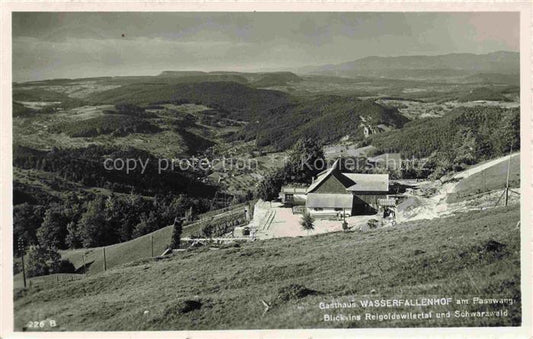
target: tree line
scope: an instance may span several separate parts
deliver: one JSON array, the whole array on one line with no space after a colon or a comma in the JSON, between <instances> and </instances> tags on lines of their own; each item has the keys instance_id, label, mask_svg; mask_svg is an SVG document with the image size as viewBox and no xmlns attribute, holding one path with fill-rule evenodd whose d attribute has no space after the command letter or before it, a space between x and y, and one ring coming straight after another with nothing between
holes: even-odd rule
<instances>
[{"instance_id":1,"label":"tree line","mask_svg":"<svg viewBox=\"0 0 533 339\"><path fill-rule=\"evenodd\" d=\"M47 206L41 205L32 205L25 203L14 206L14 226L13 235L15 243L19 239L23 239L27 245L38 245L45 248L62 250L75 248L104 246L126 241L150 233L173 223L176 217L184 214L186 210L192 210L194 214L203 213L210 208L210 200L192 198L185 195L177 195L157 196L153 199L149 199L136 195L115 195L105 196L99 195L91 199L81 199L76 193L66 195L62 202L54 202ZM14 255L18 255L17 248Z\"/></svg>"}]
</instances>

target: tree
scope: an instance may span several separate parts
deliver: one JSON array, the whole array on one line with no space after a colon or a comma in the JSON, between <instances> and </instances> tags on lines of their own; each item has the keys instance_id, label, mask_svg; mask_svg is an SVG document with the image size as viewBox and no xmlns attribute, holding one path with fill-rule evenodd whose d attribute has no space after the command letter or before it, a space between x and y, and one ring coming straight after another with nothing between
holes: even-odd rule
<instances>
[{"instance_id":1,"label":"tree","mask_svg":"<svg viewBox=\"0 0 533 339\"><path fill-rule=\"evenodd\" d=\"M66 259L60 259L56 261L53 261L51 264L50 270L51 268L51 273L75 273L76 271L75 267L70 260Z\"/></svg>"},{"instance_id":2,"label":"tree","mask_svg":"<svg viewBox=\"0 0 533 339\"><path fill-rule=\"evenodd\" d=\"M106 205L106 217L110 224L111 227L115 227L118 241L127 241L132 239L135 227L139 222L142 211L146 209L146 202L138 195L132 195L126 199L115 199L112 210Z\"/></svg>"},{"instance_id":3,"label":"tree","mask_svg":"<svg viewBox=\"0 0 533 339\"><path fill-rule=\"evenodd\" d=\"M46 250L46 256L49 273L49 274L56 273L61 273L60 269L62 260L60 255L56 248L49 248L47 249Z\"/></svg>"},{"instance_id":4,"label":"tree","mask_svg":"<svg viewBox=\"0 0 533 339\"><path fill-rule=\"evenodd\" d=\"M133 233L134 237L138 237L152 232L158 229L159 223L160 225L160 220L158 219L156 214L152 211L150 211L147 217L146 213L141 214L141 219L139 223L134 227Z\"/></svg>"},{"instance_id":5,"label":"tree","mask_svg":"<svg viewBox=\"0 0 533 339\"><path fill-rule=\"evenodd\" d=\"M37 236L37 231L43 222L42 213L43 208L40 206L33 206L27 203L26 203L13 206L13 241L15 245L20 238L24 239L25 244L31 245L35 245L38 243ZM14 245L14 251L18 256L18 247Z\"/></svg>"},{"instance_id":6,"label":"tree","mask_svg":"<svg viewBox=\"0 0 533 339\"><path fill-rule=\"evenodd\" d=\"M468 128L460 129L456 135L454 146L453 149L455 150L454 167L455 170L463 170L466 166L474 163L477 159L477 146L478 142L475 137L472 131Z\"/></svg>"},{"instance_id":7,"label":"tree","mask_svg":"<svg viewBox=\"0 0 533 339\"><path fill-rule=\"evenodd\" d=\"M86 212L82 216L79 223L79 227L83 245L85 247L92 247L106 245L109 243L108 231L104 214L104 208L102 199L100 198L93 201L89 202Z\"/></svg>"},{"instance_id":8,"label":"tree","mask_svg":"<svg viewBox=\"0 0 533 339\"><path fill-rule=\"evenodd\" d=\"M25 264L27 273L29 277L46 275L53 273L75 273L75 266L67 259L61 259L61 256L56 248L44 248L41 246L30 246L27 255L27 259Z\"/></svg>"},{"instance_id":9,"label":"tree","mask_svg":"<svg viewBox=\"0 0 533 339\"><path fill-rule=\"evenodd\" d=\"M203 226L200 232L200 236L206 238L210 238L213 236L213 232L214 224L212 224L212 219L210 222Z\"/></svg>"},{"instance_id":10,"label":"tree","mask_svg":"<svg viewBox=\"0 0 533 339\"><path fill-rule=\"evenodd\" d=\"M258 186L258 197L266 201L272 200L277 198L281 188L284 184L291 183L302 183L309 184L312 182L312 178L325 169L326 164L323 151L320 145L314 139L309 138L298 140L289 153L289 157L285 166L265 176Z\"/></svg>"},{"instance_id":11,"label":"tree","mask_svg":"<svg viewBox=\"0 0 533 339\"><path fill-rule=\"evenodd\" d=\"M281 188L285 181L284 178L284 174L282 170L278 170L274 172L266 175L260 183L259 183L257 191L257 196L261 199L268 201L273 200L277 198Z\"/></svg>"},{"instance_id":12,"label":"tree","mask_svg":"<svg viewBox=\"0 0 533 339\"><path fill-rule=\"evenodd\" d=\"M315 139L309 138L304 139L299 139L294 145L289 153L288 169L286 167L287 175L292 182L307 183L311 183L313 177L326 168L326 164L324 154L321 146Z\"/></svg>"},{"instance_id":13,"label":"tree","mask_svg":"<svg viewBox=\"0 0 533 339\"><path fill-rule=\"evenodd\" d=\"M55 248L66 249L65 240L67 233L67 227L68 221L61 210L61 206L55 205L49 208L46 212L41 226L37 232L37 237L40 245L45 248Z\"/></svg>"},{"instance_id":14,"label":"tree","mask_svg":"<svg viewBox=\"0 0 533 339\"><path fill-rule=\"evenodd\" d=\"M180 245L182 230L183 219L179 218L174 219L173 229L172 238L170 246L171 249L177 249L181 246Z\"/></svg>"},{"instance_id":15,"label":"tree","mask_svg":"<svg viewBox=\"0 0 533 339\"><path fill-rule=\"evenodd\" d=\"M66 245L70 248L78 248L82 247L82 243L83 244L80 230L80 226L75 222L71 222L67 224L67 232L66 241L65 239Z\"/></svg>"},{"instance_id":16,"label":"tree","mask_svg":"<svg viewBox=\"0 0 533 339\"><path fill-rule=\"evenodd\" d=\"M494 142L498 151L500 155L506 155L509 151L512 144L512 149L516 151L520 149L520 112L509 112L509 114L503 116L501 123L501 127L494 133L493 137L495 138Z\"/></svg>"},{"instance_id":17,"label":"tree","mask_svg":"<svg viewBox=\"0 0 533 339\"><path fill-rule=\"evenodd\" d=\"M25 264L28 277L38 276L45 275L49 273L49 267L47 263L47 252L42 246L30 246L28 250Z\"/></svg>"},{"instance_id":18,"label":"tree","mask_svg":"<svg viewBox=\"0 0 533 339\"><path fill-rule=\"evenodd\" d=\"M302 217L300 224L302 227L302 229L306 230L308 233L315 228L314 222L315 220L313 216L309 213L307 211Z\"/></svg>"}]
</instances>

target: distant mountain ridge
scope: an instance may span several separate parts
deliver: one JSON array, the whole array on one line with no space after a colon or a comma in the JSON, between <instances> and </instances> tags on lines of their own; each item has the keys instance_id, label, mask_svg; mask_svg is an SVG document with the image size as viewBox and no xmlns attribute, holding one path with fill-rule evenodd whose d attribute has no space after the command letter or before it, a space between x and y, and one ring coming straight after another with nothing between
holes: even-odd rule
<instances>
[{"instance_id":1,"label":"distant mountain ridge","mask_svg":"<svg viewBox=\"0 0 533 339\"><path fill-rule=\"evenodd\" d=\"M207 72L199 71L163 71L157 76L164 78L185 78L191 80L198 79L202 81L232 81L244 84L248 84L257 87L266 87L284 85L288 83L301 81L301 78L292 72L281 71L277 72L242 72L220 71Z\"/></svg>"},{"instance_id":2,"label":"distant mountain ridge","mask_svg":"<svg viewBox=\"0 0 533 339\"><path fill-rule=\"evenodd\" d=\"M300 68L299 73L329 75L339 75L351 77L365 75L391 77L429 77L433 76L442 77L450 77L471 76L478 73L505 74L520 74L520 60L518 52L500 51L486 54L459 53L431 56L423 55L407 56L385 57L373 56L333 65L312 66Z\"/></svg>"}]
</instances>

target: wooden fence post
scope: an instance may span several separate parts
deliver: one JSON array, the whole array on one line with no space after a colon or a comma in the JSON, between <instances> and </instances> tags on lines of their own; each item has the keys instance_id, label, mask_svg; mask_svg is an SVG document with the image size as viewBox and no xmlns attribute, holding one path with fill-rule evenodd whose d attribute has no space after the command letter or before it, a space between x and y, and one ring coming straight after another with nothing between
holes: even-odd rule
<instances>
[{"instance_id":1,"label":"wooden fence post","mask_svg":"<svg viewBox=\"0 0 533 339\"><path fill-rule=\"evenodd\" d=\"M83 258L84 276L86 276L86 272L87 268L86 263L86 252L83 253Z\"/></svg>"},{"instance_id":2,"label":"wooden fence post","mask_svg":"<svg viewBox=\"0 0 533 339\"><path fill-rule=\"evenodd\" d=\"M103 269L105 272L107 267L106 262L106 258L105 247L103 247Z\"/></svg>"}]
</instances>

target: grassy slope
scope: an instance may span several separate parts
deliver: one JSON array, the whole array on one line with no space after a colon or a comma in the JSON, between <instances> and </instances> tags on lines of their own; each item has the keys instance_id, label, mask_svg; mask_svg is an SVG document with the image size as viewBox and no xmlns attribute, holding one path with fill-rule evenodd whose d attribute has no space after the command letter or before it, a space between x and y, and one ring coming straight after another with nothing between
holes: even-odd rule
<instances>
[{"instance_id":1,"label":"grassy slope","mask_svg":"<svg viewBox=\"0 0 533 339\"><path fill-rule=\"evenodd\" d=\"M151 257L151 235L153 235L154 249L154 256L161 255L164 250L169 246L172 232L172 226L167 226L149 234L119 244L111 245L106 247L106 264L108 269L130 262L141 259ZM103 272L103 247L96 247L98 248L67 250L61 252L63 258L70 260L78 271L82 273L84 263L83 254L86 253L85 262L88 266L87 273L92 274ZM14 276L14 287L18 288L22 287L22 275L20 273ZM32 278L37 283L43 281L56 279L55 275ZM184 230L184 237L190 234L190 230ZM75 274L74 277L79 277L79 274Z\"/></svg>"},{"instance_id":2,"label":"grassy slope","mask_svg":"<svg viewBox=\"0 0 533 339\"><path fill-rule=\"evenodd\" d=\"M167 226L153 232L126 242L113 245L106 247L106 268L110 268L128 263L145 258L152 257L151 252L152 236L153 238L154 256L159 256L168 248L172 236L173 226ZM87 264L91 264L87 272L91 274L98 273L103 271L103 251L101 247L96 248L65 251L62 256L72 261L76 268L83 266L83 253L88 252L85 259ZM182 236L187 237L199 233L203 224L204 223L198 222L183 226ZM232 211L242 211L242 205L236 205L229 210ZM203 220L212 218L207 213L201 216Z\"/></svg>"},{"instance_id":3,"label":"grassy slope","mask_svg":"<svg viewBox=\"0 0 533 339\"><path fill-rule=\"evenodd\" d=\"M159 256L169 247L173 226L167 226L148 234L125 242L112 245L106 247L106 268L110 269L114 267L126 264L134 261L152 257L151 252L151 236L153 236L154 250L154 256ZM35 283L50 282L74 279L78 279L83 271L84 259L82 254L86 253L85 260L88 274L95 274L103 272L103 247L95 247L97 248L67 250L61 252L62 257L71 261L74 265L78 273L74 274L59 274L29 278ZM200 222L196 222L189 225L185 225L181 236L186 237L199 233L204 224ZM14 276L14 288L18 289L23 287L22 273L19 273ZM211 219L215 215L213 211L201 215L202 220ZM244 205L235 205L230 209L228 213L232 213L240 211Z\"/></svg>"},{"instance_id":4,"label":"grassy slope","mask_svg":"<svg viewBox=\"0 0 533 339\"><path fill-rule=\"evenodd\" d=\"M499 189L504 190L506 182L507 174L508 161L506 160L461 180L455 188L453 193L449 194L447 200L449 202L455 202L464 200L473 195L482 193L493 190ZM510 187L520 187L520 155L511 157L511 163L509 179Z\"/></svg>"},{"instance_id":5,"label":"grassy slope","mask_svg":"<svg viewBox=\"0 0 533 339\"><path fill-rule=\"evenodd\" d=\"M143 260L82 279L47 288L38 287L15 299L15 325L18 330L28 321L39 315L40 319L55 319L62 330L122 330L280 328L348 326L352 327L403 326L475 326L518 325L520 321L520 302L508 307L509 318L460 318L404 321L400 323L392 321L322 322L324 312L317 307L323 301L375 298L418 298L426 296L467 298L471 296L520 298L519 231L515 226L520 217L519 205L427 221L418 221L389 228L366 232L328 234L310 237L261 241L213 251L205 248L179 253L171 258L159 261ZM279 300L278 289L292 283L301 284L320 293L291 301ZM368 312L385 313L399 309L356 309L351 310L334 310L326 313L362 314ZM185 300L198 300L203 304L200 309L180 314L179 309ZM484 251L482 246L492 239L506 245L501 252ZM487 310L492 307L454 306L455 309ZM263 316L262 299L272 304L272 308ZM429 309L415 307L404 311L420 312ZM433 311L446 311L446 307L432 307Z\"/></svg>"},{"instance_id":6,"label":"grassy slope","mask_svg":"<svg viewBox=\"0 0 533 339\"><path fill-rule=\"evenodd\" d=\"M106 247L106 265L107 269L145 258L151 257L151 244L153 235L154 252L154 256L159 256L168 248L171 239L173 226L166 226L156 231L125 242L112 245ZM103 272L103 247L96 247L98 248L68 250L62 252L62 257L70 260L78 270L83 266L83 253L86 253L85 261L88 266L88 273L93 274ZM183 227L182 237L188 237L199 232L202 225L199 221ZM236 207L231 209L231 211L239 211L243 208L241 204ZM201 216L207 218L209 213Z\"/></svg>"}]
</instances>

